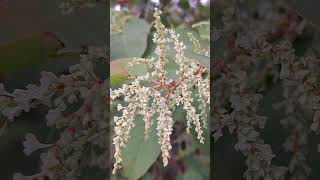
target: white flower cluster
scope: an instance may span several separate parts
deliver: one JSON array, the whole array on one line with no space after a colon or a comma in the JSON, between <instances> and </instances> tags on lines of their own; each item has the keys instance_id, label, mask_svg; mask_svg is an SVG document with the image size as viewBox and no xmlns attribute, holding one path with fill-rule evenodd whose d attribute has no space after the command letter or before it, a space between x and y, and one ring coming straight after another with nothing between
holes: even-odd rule
<instances>
[{"instance_id":1,"label":"white flower cluster","mask_svg":"<svg viewBox=\"0 0 320 180\"><path fill-rule=\"evenodd\" d=\"M318 73L315 66L319 61L312 52L308 54L308 57L302 57L300 58L294 55L293 51L287 50L286 55L287 59L282 59L281 63L281 70L280 77L283 82L283 92L284 100L274 105L278 109L284 109L288 117L281 120L281 123L286 127L290 127L294 130L291 130L290 135L286 140L284 144L285 149L293 153L292 157L289 164L289 169L292 176L291 180L295 180L303 178L307 179L311 172L311 169L307 160L307 153L309 130L310 129L318 133L319 131L319 119L318 115L320 98L317 86L318 80ZM309 114L313 114L313 122L309 128L308 117L304 114ZM289 67L292 67L286 70L284 70Z\"/></svg>"},{"instance_id":2,"label":"white flower cluster","mask_svg":"<svg viewBox=\"0 0 320 180\"><path fill-rule=\"evenodd\" d=\"M266 117L258 115L258 108L263 96L262 94L267 90L266 77L272 77L271 83L274 83L280 79L283 79L283 74L287 74L293 66L290 65L282 66L282 64L287 64L287 59L295 59L294 52L289 41L293 41L301 32L303 22L284 22L289 15L280 15L277 9L278 7L270 2L262 2L256 5L262 10L257 11L256 17L252 17L249 13L229 1L220 2L224 8L223 26L224 38L228 40L227 50L223 54L223 60L218 61L214 64L213 79L214 98L213 109L213 135L216 141L223 135L221 130L225 127L228 128L229 132L237 136L238 141L235 145L235 149L242 152L246 157L246 161L247 169L244 174L244 179L249 180L267 179L273 180L284 179L288 169L292 178L297 177L302 177L307 178L309 170L304 157L305 156L303 148L306 139L305 132L306 132L303 121L297 120L292 121L294 112L297 115L297 109L287 114L290 121L288 126L294 130L294 134L299 136L290 136L285 144L287 150L294 152L294 155L288 168L282 166L275 166L272 162L275 156L272 151L270 145L266 144L260 136L259 130L264 128L266 121ZM298 98L292 96L286 106L290 108L296 103L291 101ZM292 23L288 29L281 29L284 25L280 23ZM279 72L277 64L281 64L281 72ZM296 176L296 173L304 172ZM291 13L289 17L294 17Z\"/></svg>"},{"instance_id":3,"label":"white flower cluster","mask_svg":"<svg viewBox=\"0 0 320 180\"><path fill-rule=\"evenodd\" d=\"M262 139L258 138L259 132L255 129L264 127L266 118L257 116L257 106L264 92L268 88L265 82L267 77L272 77L271 81L276 87L281 86L282 93L278 96L284 99L274 104L276 110L283 110L286 116L279 121L289 133L283 144L284 149L290 153L291 157L288 166L288 175L291 180L308 179L311 172L311 168L307 158L310 134L310 129L318 134L320 130L320 118L319 70L319 60L313 48L307 48L301 56L293 46L293 42L308 28L317 31L297 13L285 7L281 1L275 3L267 0L257 4L257 13L254 18L247 12L229 1L223 1L224 13L223 21L224 25L223 30L225 38L229 40L228 51L224 53L224 60L214 64L213 86L215 97L213 112L213 135L216 141L222 136L222 129L226 127L237 136L239 141L234 148L246 154L248 170L243 174L247 180L266 179L283 179L286 168L273 166L271 160L275 157L269 145L263 143ZM309 122L312 116L313 121Z\"/></svg>"},{"instance_id":4,"label":"white flower cluster","mask_svg":"<svg viewBox=\"0 0 320 180\"><path fill-rule=\"evenodd\" d=\"M140 58L136 58L128 64L133 67L135 64L146 63L151 72L143 76L136 76L131 84L125 84L119 89L110 90L110 96L113 101L123 95L126 106L118 105L118 111L123 112L120 117L114 116L115 126L115 136L113 140L115 147L115 161L113 173L116 173L122 166L123 161L121 154L127 143L130 137L130 131L134 125L135 117L137 114L141 114L145 123L145 135L147 138L154 119L157 121L157 133L162 154L163 165L167 166L170 155L170 151L172 147L170 139L173 129L174 119L171 117L173 112L180 104L186 112L187 128L188 133L193 123L198 138L201 143L204 143L203 132L203 128L207 128L207 122L208 120L206 112L210 100L209 77L205 75L206 69L195 61L188 58L183 54L186 47L183 42L179 42L179 35L172 30L167 30L162 23L160 18L161 10L156 9L154 14L155 20L155 26L156 31L153 40L157 45L156 52L158 56L158 62L154 58L148 59ZM165 67L168 60L166 56L166 47L169 43L173 43L176 53L175 62L179 67L177 73L179 80L169 79ZM200 105L200 113L198 113L194 105L194 100L199 101ZM149 82L152 86L144 86L145 82ZM196 96L193 97L194 90L196 90Z\"/></svg>"},{"instance_id":5,"label":"white flower cluster","mask_svg":"<svg viewBox=\"0 0 320 180\"><path fill-rule=\"evenodd\" d=\"M262 98L260 94L248 92L248 77L245 71L237 71L239 67L235 67L230 70L233 75L231 79L228 79L226 74L221 74L225 82L229 82L231 86L229 100L232 111L228 111L227 109L221 107L219 103L219 98L214 98L215 103L213 103L219 107L213 107L213 135L216 142L222 135L222 128L228 127L230 133L235 134L238 140L234 147L237 151L243 152L241 153L246 156L246 164L248 168L243 175L246 180L257 180L263 178L270 178L272 177L277 180L283 178L287 168L280 166L275 166L271 164L272 160L275 156L272 151L270 145L264 143L264 141L259 137L260 133L256 130L264 128L266 121L266 117L260 116L257 113L258 105ZM219 87L214 86L215 91L217 91Z\"/></svg>"},{"instance_id":6,"label":"white flower cluster","mask_svg":"<svg viewBox=\"0 0 320 180\"><path fill-rule=\"evenodd\" d=\"M78 176L82 169L88 166L98 166L102 168L108 166L107 154L99 151L107 151L107 140L109 125L107 121L108 97L109 94L106 92L107 80L103 80L95 75L95 65L102 62L106 62L106 51L103 51L99 48L89 47L88 54L82 56L80 63L69 67L69 74L63 74L58 76L50 72L42 72L39 85L29 84L25 90L16 90L12 93L7 92L1 84L0 89L0 114L4 119L6 124L12 121L23 112L28 112L32 108L36 108L40 106L45 106L49 108L46 118L47 126L55 128L59 130L59 138L48 144L42 143L38 141L35 135L30 133L26 134L23 144L25 154L29 155L38 149L42 152L40 156L42 164L40 173L30 176L25 176L19 173L14 174L14 180L42 178L57 179L63 179L67 177ZM84 156L89 158L84 160Z\"/></svg>"}]
</instances>

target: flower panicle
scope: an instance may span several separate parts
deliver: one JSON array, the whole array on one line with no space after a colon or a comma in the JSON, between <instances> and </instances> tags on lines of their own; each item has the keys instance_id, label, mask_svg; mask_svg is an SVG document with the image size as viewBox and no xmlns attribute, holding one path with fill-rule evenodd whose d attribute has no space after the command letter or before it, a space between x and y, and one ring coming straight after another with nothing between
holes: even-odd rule
<instances>
[{"instance_id":1,"label":"flower panicle","mask_svg":"<svg viewBox=\"0 0 320 180\"><path fill-rule=\"evenodd\" d=\"M155 31L153 41L157 46L156 50L157 59L135 58L129 63L129 67L143 63L149 65L150 71L145 75L141 75L134 77L130 85L125 84L119 89L110 90L111 99L114 100L119 97L124 97L124 105L119 104L117 108L122 113L122 117L115 116L115 136L113 140L115 147L115 155L114 153L115 162L113 172L114 174L121 169L123 161L121 154L127 143L130 137L129 134L135 122L135 117L137 114L142 115L145 126L144 129L145 139L148 140L149 134L152 133L151 128L156 120L156 130L162 154L163 165L167 167L170 157L170 152L172 148L170 137L173 131L174 120L172 114L176 107L181 105L186 112L187 132L189 133L193 124L197 133L197 137L200 143L204 143L203 128L207 128L207 116L206 111L210 96L209 85L209 76L203 76L204 68L200 67L198 63L194 60L187 58L184 53L186 47L183 42L179 40L180 35L173 30L167 30L161 21L161 10L155 9L154 18L155 16ZM167 61L165 49L167 45L173 45L175 52L175 62L178 66L177 74L179 77L179 80L169 79L167 81L165 65ZM194 100L200 101L200 113L193 104ZM193 89L197 89L197 95L193 98ZM150 83L149 85L144 83L146 81Z\"/></svg>"}]
</instances>

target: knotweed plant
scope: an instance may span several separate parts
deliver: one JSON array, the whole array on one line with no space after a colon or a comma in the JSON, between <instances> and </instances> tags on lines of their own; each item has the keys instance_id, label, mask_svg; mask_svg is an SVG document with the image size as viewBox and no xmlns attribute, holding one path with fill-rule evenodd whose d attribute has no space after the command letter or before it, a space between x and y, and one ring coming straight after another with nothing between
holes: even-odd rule
<instances>
[{"instance_id":1,"label":"knotweed plant","mask_svg":"<svg viewBox=\"0 0 320 180\"><path fill-rule=\"evenodd\" d=\"M224 128L228 129L230 133L237 137L238 141L233 147L245 156L247 168L242 177L247 180L281 180L285 179L296 180L311 178L311 164L308 160L309 153L316 150L316 144L311 147L310 142L312 131L319 132L319 61L317 48L311 43L302 48L298 46L300 40L310 31L315 31L314 27L306 21L306 19L291 9L286 7L282 1L261 1L251 8L257 10L255 14L232 1L216 1L222 11L222 41L225 40L226 48L221 54L221 58L213 63L212 75L214 94L211 129L216 142L225 134ZM279 123L280 127L288 131L286 136L282 137L283 141L282 148L291 156L287 163L280 163L276 161L279 146L270 146L274 143L263 139L262 135L265 125L270 122ZM267 112L262 113L260 106L265 101L268 90L277 86L281 88L278 94L272 91L272 95L277 97L273 106L275 110L281 110L285 113L281 119L269 118ZM278 131L283 131L279 127Z\"/></svg>"},{"instance_id":2,"label":"knotweed plant","mask_svg":"<svg viewBox=\"0 0 320 180\"><path fill-rule=\"evenodd\" d=\"M81 175L81 171L87 167L97 167L104 168L108 166L106 153L100 153L100 151L106 152L106 137L109 129L106 121L107 111L107 98L108 94L106 92L107 80L102 79L95 74L95 66L98 61L105 61L106 48L99 48L89 47L88 54L82 55L80 63L69 67L69 74L56 75L50 72L42 72L39 84L31 84L27 85L26 89L17 89L10 93L0 83L0 117L3 122L0 131L1 135L5 132L9 123L11 123L25 112L29 112L33 109L38 108L45 107L49 109L45 117L47 127L56 129L59 133L58 137L46 143L39 141L36 134L29 132L25 135L24 147L23 152L28 156L35 153L37 151L41 151L40 157L41 161L40 169L38 173L31 175L24 175L20 173L15 173L12 180L51 179L64 179L67 177L76 177Z\"/></svg>"},{"instance_id":3,"label":"knotweed plant","mask_svg":"<svg viewBox=\"0 0 320 180\"><path fill-rule=\"evenodd\" d=\"M124 84L118 89L110 90L110 96L112 101L120 97L124 97L124 104L118 104L117 109L123 115L114 117L115 127L114 126L115 135L113 139L115 150L114 156L115 160L113 174L117 173L118 170L122 168L123 159L122 158L122 153L130 138L130 131L135 125L136 115L142 115L145 126L144 130L146 141L151 131L152 124L156 123L158 142L161 148L163 165L168 166L168 161L172 147L170 139L173 129L174 120L172 115L176 108L180 106L186 111L186 116L187 132L189 132L193 125L197 134L197 139L204 144L203 128L207 128L207 105L210 101L209 81L209 77L206 72L207 70L196 61L186 57L184 51L186 47L183 42L179 40L180 35L173 30L169 30L162 24L160 15L163 14L161 10L155 9L154 18L155 16L155 26L156 31L153 37L153 41L157 46L155 52L158 58L134 58L129 64L129 66L134 66L138 64L145 64L150 70L147 74L131 77L132 81L131 84ZM168 73L166 70L166 65L169 61L166 54L167 46L173 45L176 52L174 60L178 67L176 79L169 77ZM195 101L200 103L199 110L194 106Z\"/></svg>"}]
</instances>

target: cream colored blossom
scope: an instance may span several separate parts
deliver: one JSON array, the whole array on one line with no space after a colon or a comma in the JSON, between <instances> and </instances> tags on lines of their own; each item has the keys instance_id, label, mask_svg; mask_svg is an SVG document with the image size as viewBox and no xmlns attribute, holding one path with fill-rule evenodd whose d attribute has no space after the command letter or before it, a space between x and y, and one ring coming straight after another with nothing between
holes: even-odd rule
<instances>
[{"instance_id":1,"label":"cream colored blossom","mask_svg":"<svg viewBox=\"0 0 320 180\"><path fill-rule=\"evenodd\" d=\"M109 91L112 100L122 96L126 105L118 104L117 110L123 112L121 117L114 116L115 124L115 135L113 142L115 145L115 155L114 153L115 162L113 172L114 174L121 168L123 160L121 154L129 139L129 133L134 124L135 115L142 114L145 125L144 131L146 140L150 133L153 122L152 119L156 120L156 127L158 138L162 154L163 165L167 167L170 156L170 152L172 148L170 137L173 131L174 120L172 114L177 107L181 105L186 112L186 116L187 132L189 133L192 125L194 125L198 140L204 144L203 129L207 127L207 105L210 101L209 80L209 76L204 76L205 69L194 60L187 58L184 53L186 47L183 42L179 41L179 34L176 34L175 31L166 29L162 23L160 18L161 10L156 9L154 14L155 22L154 26L156 30L153 40L156 45L156 52L157 58L146 59L144 58L135 58L128 64L131 66L143 63L149 66L150 72L142 76L136 76L130 85L123 85L121 88ZM168 61L165 50L167 46L173 44L176 53L175 58L175 63L179 66L177 71L178 79L173 79L167 76L167 72L165 66ZM200 102L200 112L198 112L193 102ZM143 86L144 82L149 82L152 86ZM193 96L194 89L196 89L196 97Z\"/></svg>"}]
</instances>

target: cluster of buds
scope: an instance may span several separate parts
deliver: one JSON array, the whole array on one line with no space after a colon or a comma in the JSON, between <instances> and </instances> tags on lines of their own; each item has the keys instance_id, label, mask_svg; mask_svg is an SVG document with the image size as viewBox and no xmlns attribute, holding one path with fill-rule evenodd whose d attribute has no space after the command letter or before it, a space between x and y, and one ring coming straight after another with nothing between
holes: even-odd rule
<instances>
[{"instance_id":1,"label":"cluster of buds","mask_svg":"<svg viewBox=\"0 0 320 180\"><path fill-rule=\"evenodd\" d=\"M170 140L170 135L172 134L174 121L172 114L175 109L180 106L186 111L187 130L188 134L192 125L194 125L198 140L204 144L203 128L207 128L208 117L206 112L210 101L209 76L204 67L200 65L197 61L187 58L184 53L185 46L183 42L179 41L179 34L176 34L174 30L169 30L162 24L160 16L162 11L155 8L155 31L153 40L157 45L156 51L157 59L153 58L149 59L139 58L134 58L128 65L132 66L143 63L147 65L151 71L142 76L134 77L131 84L124 84L120 89L110 90L111 101L119 97L124 97L125 106L119 104L117 109L123 113L120 117L114 116L115 126L115 137L112 139L115 146L115 162L113 171L114 175L122 166L123 160L121 156L122 152L126 145L130 137L130 131L133 127L135 123L135 116L141 114L145 123L145 134L147 138L154 119L157 121L157 133L162 154L163 165L167 166L170 155L170 151L172 147ZM168 76L165 66L168 61L166 54L166 46L173 44L176 52L175 62L178 66L177 74L179 79L174 79ZM194 103L200 103L198 113ZM146 82L149 82L150 86L145 86Z\"/></svg>"}]
</instances>

